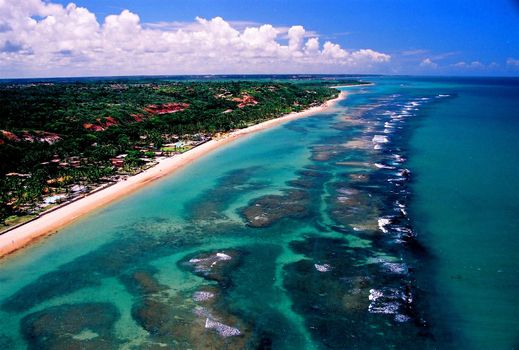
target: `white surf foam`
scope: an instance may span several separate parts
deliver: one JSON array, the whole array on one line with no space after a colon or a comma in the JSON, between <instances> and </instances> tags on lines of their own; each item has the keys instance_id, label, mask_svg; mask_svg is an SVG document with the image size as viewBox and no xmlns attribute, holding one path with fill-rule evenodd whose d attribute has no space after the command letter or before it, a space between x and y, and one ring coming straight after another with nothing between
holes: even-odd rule
<instances>
[{"instance_id":1,"label":"white surf foam","mask_svg":"<svg viewBox=\"0 0 519 350\"><path fill-rule=\"evenodd\" d=\"M386 165L381 163L374 163L375 167L379 168L380 169L395 169L395 167Z\"/></svg>"},{"instance_id":2,"label":"white surf foam","mask_svg":"<svg viewBox=\"0 0 519 350\"><path fill-rule=\"evenodd\" d=\"M378 221L378 226L380 230L384 233L388 233L388 231L385 227L391 223L391 220L388 218L379 218Z\"/></svg>"},{"instance_id":3,"label":"white surf foam","mask_svg":"<svg viewBox=\"0 0 519 350\"><path fill-rule=\"evenodd\" d=\"M388 143L389 141L388 137L384 135L375 135L372 140L372 142L377 143Z\"/></svg>"},{"instance_id":4,"label":"white surf foam","mask_svg":"<svg viewBox=\"0 0 519 350\"><path fill-rule=\"evenodd\" d=\"M317 271L322 272L327 272L331 270L333 268L328 264L314 264L314 268L315 267Z\"/></svg>"},{"instance_id":5,"label":"white surf foam","mask_svg":"<svg viewBox=\"0 0 519 350\"><path fill-rule=\"evenodd\" d=\"M220 336L224 337L237 336L241 334L240 330L236 328L226 325L220 322L214 320L210 318L207 318L205 324L205 328L208 329L213 329L217 331Z\"/></svg>"}]
</instances>

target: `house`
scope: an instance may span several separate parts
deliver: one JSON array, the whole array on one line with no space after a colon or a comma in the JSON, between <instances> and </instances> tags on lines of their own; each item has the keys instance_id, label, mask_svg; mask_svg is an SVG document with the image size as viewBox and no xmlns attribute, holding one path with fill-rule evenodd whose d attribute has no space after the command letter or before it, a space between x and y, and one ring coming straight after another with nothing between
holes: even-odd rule
<instances>
[{"instance_id":1,"label":"house","mask_svg":"<svg viewBox=\"0 0 519 350\"><path fill-rule=\"evenodd\" d=\"M238 108L243 108L247 106L254 105L258 104L258 102L251 96L247 94L243 94L242 97L238 97L232 98L232 102L233 101L238 103Z\"/></svg>"},{"instance_id":2,"label":"house","mask_svg":"<svg viewBox=\"0 0 519 350\"><path fill-rule=\"evenodd\" d=\"M86 192L87 190L86 186L82 185L78 185L76 184L70 188L70 191L76 193Z\"/></svg>"},{"instance_id":3,"label":"house","mask_svg":"<svg viewBox=\"0 0 519 350\"><path fill-rule=\"evenodd\" d=\"M66 197L66 195L55 195L51 196L44 198L43 202L47 205L52 204L58 203L65 199Z\"/></svg>"},{"instance_id":4,"label":"house","mask_svg":"<svg viewBox=\"0 0 519 350\"><path fill-rule=\"evenodd\" d=\"M111 158L110 161L112 165L118 168L122 168L124 165L124 158Z\"/></svg>"}]
</instances>

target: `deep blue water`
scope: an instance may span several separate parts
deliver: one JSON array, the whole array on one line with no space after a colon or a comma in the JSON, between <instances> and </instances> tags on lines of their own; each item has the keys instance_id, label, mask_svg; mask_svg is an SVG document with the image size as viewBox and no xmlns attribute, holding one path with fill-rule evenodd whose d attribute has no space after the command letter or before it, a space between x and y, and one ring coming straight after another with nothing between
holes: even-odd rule
<instances>
[{"instance_id":1,"label":"deep blue water","mask_svg":"<svg viewBox=\"0 0 519 350\"><path fill-rule=\"evenodd\" d=\"M453 339L461 348L480 349L514 349L519 347L519 309L516 299L519 286L519 217L519 158L517 138L519 130L519 79L475 79L467 81L451 80L444 82L446 93L456 96L423 112L423 117L419 118L410 143L412 155L409 166L415 171L412 189L414 194L413 217L422 242L432 256L429 268L423 270L423 279L432 279L433 284L427 294L428 303L441 306L441 313L434 315L436 323L445 322L448 327L442 339Z\"/></svg>"},{"instance_id":2,"label":"deep blue water","mask_svg":"<svg viewBox=\"0 0 519 350\"><path fill-rule=\"evenodd\" d=\"M243 138L210 154L186 168L92 215L0 263L0 348L63 349L73 348L176 349L406 349L427 348L510 349L519 345L519 320L515 298L519 281L518 234L519 193L517 136L519 120L519 80L392 77L370 77L375 86L345 88L349 97L331 110Z\"/></svg>"}]
</instances>

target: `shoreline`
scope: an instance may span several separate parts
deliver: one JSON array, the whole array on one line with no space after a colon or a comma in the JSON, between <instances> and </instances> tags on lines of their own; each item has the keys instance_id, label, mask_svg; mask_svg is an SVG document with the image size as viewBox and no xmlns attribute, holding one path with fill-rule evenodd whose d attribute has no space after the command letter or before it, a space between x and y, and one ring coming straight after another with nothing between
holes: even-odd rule
<instances>
[{"instance_id":1,"label":"shoreline","mask_svg":"<svg viewBox=\"0 0 519 350\"><path fill-rule=\"evenodd\" d=\"M235 130L218 139L213 139L184 153L167 158L161 161L156 165L123 181L118 182L101 190L90 193L86 196L40 216L0 235L0 259L21 249L37 241L42 238L52 234L95 210L112 203L138 190L152 182L169 175L222 146L244 136L290 121L325 111L348 96L346 91L340 91L338 97L327 101L320 105L298 112L294 112L241 129Z\"/></svg>"}]
</instances>

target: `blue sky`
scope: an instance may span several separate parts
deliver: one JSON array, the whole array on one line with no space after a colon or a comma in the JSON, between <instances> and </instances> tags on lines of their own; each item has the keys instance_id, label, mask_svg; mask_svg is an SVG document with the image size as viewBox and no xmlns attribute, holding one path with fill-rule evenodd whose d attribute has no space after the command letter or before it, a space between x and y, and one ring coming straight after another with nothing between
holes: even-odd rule
<instances>
[{"instance_id":1,"label":"blue sky","mask_svg":"<svg viewBox=\"0 0 519 350\"><path fill-rule=\"evenodd\" d=\"M280 33L274 40L281 45L288 45L289 35L284 32L293 26L303 26L305 31L300 42L299 53L305 53L305 40L315 36L319 42L319 56L324 53L323 44L328 41L346 51L328 56L328 60L320 62L318 58L305 58L304 62L296 56L293 66L281 51L279 67L289 69L293 67L301 72L319 72L319 64L325 73L362 73L457 75L519 75L519 1L510 0L438 1L414 0L364 0L320 1L264 0L260 1L236 0L135 0L131 1L75 0L76 7L83 7L94 14L101 27L105 28L104 19L110 15L120 15L124 9L138 17L140 27L158 30L175 30L188 28L199 17L208 20L220 17L238 31L242 31L247 27L258 27L268 23ZM220 60L214 64L214 71L201 71L177 62L166 73L201 73L241 73L255 73L249 69L244 69L242 61L225 62ZM4 43L4 48L25 47L33 53L38 52L36 44L18 44L13 40ZM77 66L88 57L83 47L81 57L72 55L69 66ZM257 59L258 73L267 73L269 64ZM360 53L360 49L368 49L389 57ZM43 19L48 11L43 14L31 16L37 20ZM67 5L70 1L54 0L53 3ZM62 52L80 52L74 46ZM91 64L85 73L98 71ZM221 52L215 51L218 56L233 49L226 49ZM275 64L276 57L269 60L270 65ZM56 47L69 47L62 43ZM168 57L179 56L171 52ZM135 67L137 74L143 69ZM71 70L79 74L81 69ZM50 72L59 74L59 69ZM33 2L41 0L20 0ZM49 50L41 50L47 54Z\"/></svg>"}]
</instances>

